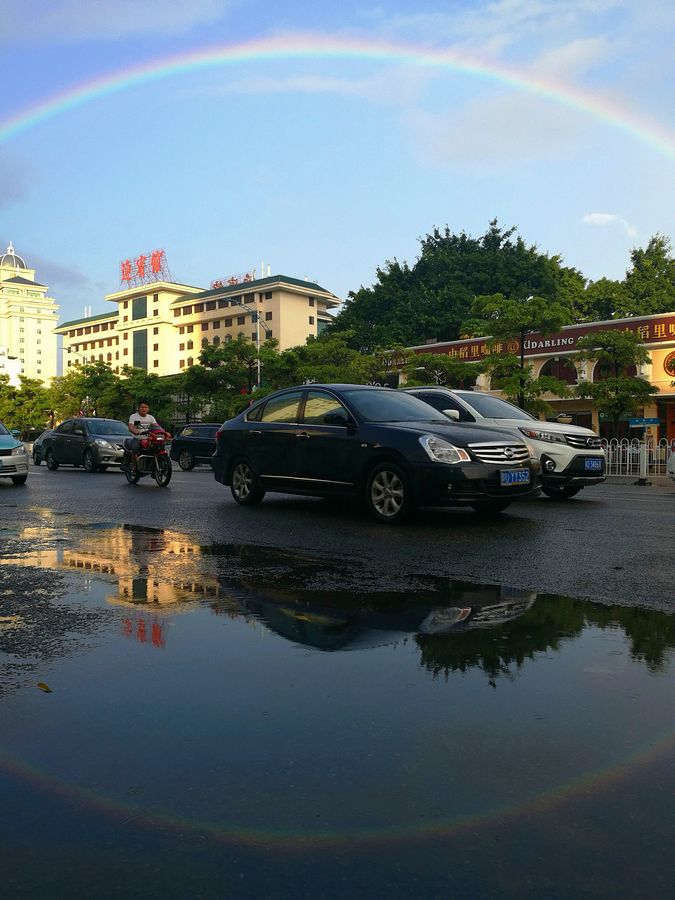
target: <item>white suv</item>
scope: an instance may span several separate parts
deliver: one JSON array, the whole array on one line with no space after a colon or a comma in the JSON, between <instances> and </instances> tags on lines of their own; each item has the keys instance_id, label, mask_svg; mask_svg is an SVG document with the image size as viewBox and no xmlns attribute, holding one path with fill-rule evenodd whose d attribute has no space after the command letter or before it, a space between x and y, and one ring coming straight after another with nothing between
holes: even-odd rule
<instances>
[{"instance_id":1,"label":"white suv","mask_svg":"<svg viewBox=\"0 0 675 900\"><path fill-rule=\"evenodd\" d=\"M586 486L602 483L605 479L605 455L598 436L591 430L583 427L540 421L512 404L485 393L441 387L413 387L404 389L453 420L493 429L497 426L526 439L535 449L541 463L542 490L549 498L566 499L574 496Z\"/></svg>"}]
</instances>

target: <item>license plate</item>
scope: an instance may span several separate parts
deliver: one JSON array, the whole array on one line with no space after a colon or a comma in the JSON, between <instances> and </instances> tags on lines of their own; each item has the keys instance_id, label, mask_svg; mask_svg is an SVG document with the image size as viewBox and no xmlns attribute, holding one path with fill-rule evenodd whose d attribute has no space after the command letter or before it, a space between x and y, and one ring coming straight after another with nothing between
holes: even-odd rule
<instances>
[{"instance_id":1,"label":"license plate","mask_svg":"<svg viewBox=\"0 0 675 900\"><path fill-rule=\"evenodd\" d=\"M599 458L587 458L585 461L585 471L602 471L603 460Z\"/></svg>"},{"instance_id":2,"label":"license plate","mask_svg":"<svg viewBox=\"0 0 675 900\"><path fill-rule=\"evenodd\" d=\"M530 484L530 473L529 469L507 469L505 470L500 470L500 482L501 486L507 486L523 484Z\"/></svg>"}]
</instances>

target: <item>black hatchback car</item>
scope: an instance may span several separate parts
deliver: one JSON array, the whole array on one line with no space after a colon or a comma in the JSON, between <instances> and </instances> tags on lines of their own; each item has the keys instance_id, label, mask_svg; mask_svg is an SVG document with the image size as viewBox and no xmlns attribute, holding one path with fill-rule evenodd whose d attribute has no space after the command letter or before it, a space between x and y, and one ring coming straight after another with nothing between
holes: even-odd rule
<instances>
[{"instance_id":1,"label":"black hatchback car","mask_svg":"<svg viewBox=\"0 0 675 900\"><path fill-rule=\"evenodd\" d=\"M188 471L192 470L198 463L208 463L216 448L216 433L220 427L220 423L194 423L185 425L175 433L171 443L170 456L172 460L177 461L181 469Z\"/></svg>"},{"instance_id":2,"label":"black hatchback car","mask_svg":"<svg viewBox=\"0 0 675 900\"><path fill-rule=\"evenodd\" d=\"M345 495L360 499L375 519L389 524L405 520L419 507L469 506L481 512L499 512L515 501L539 491L539 465L525 441L497 429L492 431L450 422L417 398L385 388L362 385L309 385L280 391L266 397L235 418L224 423L217 434L216 452L211 461L216 480L231 487L233 497L241 505L256 505L268 491L318 496Z\"/></svg>"},{"instance_id":3,"label":"black hatchback car","mask_svg":"<svg viewBox=\"0 0 675 900\"><path fill-rule=\"evenodd\" d=\"M66 420L46 436L42 445L42 452L48 468L53 471L63 464L81 466L88 472L92 473L105 471L109 466L120 466L124 451L123 442L132 435L126 424L118 420L98 418L78 417Z\"/></svg>"}]
</instances>

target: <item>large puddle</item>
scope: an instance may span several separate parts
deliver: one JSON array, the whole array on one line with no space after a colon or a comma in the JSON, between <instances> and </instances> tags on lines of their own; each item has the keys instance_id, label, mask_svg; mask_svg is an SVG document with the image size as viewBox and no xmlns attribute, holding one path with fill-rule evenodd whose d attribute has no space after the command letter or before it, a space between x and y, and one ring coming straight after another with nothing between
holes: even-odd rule
<instances>
[{"instance_id":1,"label":"large puddle","mask_svg":"<svg viewBox=\"0 0 675 900\"><path fill-rule=\"evenodd\" d=\"M340 561L241 546L200 546L180 532L105 525L84 528L72 523L25 529L7 536L0 572L0 766L3 876L11 897L483 897L661 897L673 892L669 853L675 833L672 800L675 783L675 617L643 609L602 606L563 597L435 578L389 583L385 573L346 570Z\"/></svg>"}]
</instances>

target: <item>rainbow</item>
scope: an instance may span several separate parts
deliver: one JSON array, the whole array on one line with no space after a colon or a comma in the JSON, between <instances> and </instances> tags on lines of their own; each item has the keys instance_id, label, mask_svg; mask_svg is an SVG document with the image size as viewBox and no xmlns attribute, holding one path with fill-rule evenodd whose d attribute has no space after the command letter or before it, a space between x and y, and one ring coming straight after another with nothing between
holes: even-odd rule
<instances>
[{"instance_id":1,"label":"rainbow","mask_svg":"<svg viewBox=\"0 0 675 900\"><path fill-rule=\"evenodd\" d=\"M621 131L668 157L675 160L675 131L624 107L606 96L566 84L502 63L483 60L455 51L363 38L347 38L321 34L306 33L289 36L278 36L184 52L104 75L54 95L0 121L0 143L69 111L110 95L177 75L220 67L280 60L354 60L378 64L405 65L434 70L455 72L537 96L571 109Z\"/></svg>"},{"instance_id":2,"label":"rainbow","mask_svg":"<svg viewBox=\"0 0 675 900\"><path fill-rule=\"evenodd\" d=\"M144 808L128 801L106 796L86 787L67 782L44 769L13 756L0 747L0 771L39 790L69 803L76 802L84 809L126 825L132 824L142 829L181 833L195 833L217 844L299 853L344 848L401 845L432 839L445 839L484 827L504 824L551 813L572 801L607 792L645 767L672 758L675 741L675 733L671 731L635 748L628 756L605 767L587 771L566 783L553 786L548 790L514 804L427 822L415 822L337 830L324 830L313 826L311 830L254 828L190 818L156 808Z\"/></svg>"}]
</instances>

